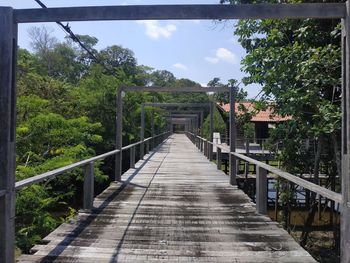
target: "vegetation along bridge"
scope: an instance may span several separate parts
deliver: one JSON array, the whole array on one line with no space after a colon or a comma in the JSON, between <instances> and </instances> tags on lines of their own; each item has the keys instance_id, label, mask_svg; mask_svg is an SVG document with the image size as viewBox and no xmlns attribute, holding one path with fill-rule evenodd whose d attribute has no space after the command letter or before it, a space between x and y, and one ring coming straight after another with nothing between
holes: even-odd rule
<instances>
[{"instance_id":1,"label":"vegetation along bridge","mask_svg":"<svg viewBox=\"0 0 350 263\"><path fill-rule=\"evenodd\" d=\"M163 142L124 174L121 182L114 183L94 199L92 212L82 212L71 222L62 225L44 239L45 245L37 245L33 248L34 254L22 256L17 262L49 262L55 259L59 262L204 262L253 262L291 262L315 262L313 258L297 244L289 234L266 216L256 213L255 206L245 194L235 186L228 185L228 178L223 172L218 170L215 164L208 161L184 134L173 134L168 137L167 133ZM263 204L257 208L263 210Z\"/></svg>"},{"instance_id":2,"label":"vegetation along bridge","mask_svg":"<svg viewBox=\"0 0 350 263\"><path fill-rule=\"evenodd\" d=\"M14 9L10 7L0 7L0 204L0 262L10 263L15 261L14 254L15 193L24 187L58 175L77 167L84 167L85 178L84 187L84 207L87 213L80 213L77 219L69 224L64 224L46 238L49 244L35 246L36 254L19 258L21 262L42 261L51 261L56 258L61 262L118 261L140 262L151 261L192 261L289 262L313 262L312 258L303 250L283 231L263 215L266 211L266 190L263 186L268 171L322 196L341 204L341 262L350 262L350 175L349 170L350 124L350 78L349 74L350 44L348 36L350 31L350 2L342 3L231 5L180 5L84 7L36 9ZM15 183L16 77L17 25L23 23L66 21L178 19L261 19L265 18L283 19L334 18L342 19L342 73L342 193L338 194L246 156L239 154L235 151L235 118L234 113L235 89L190 87L178 88L175 92L230 92L230 174L228 178L211 163L206 160L189 140L205 152L208 157L212 156L213 144L194 133L187 133L188 137L166 133L123 147L122 140L122 97L124 91L174 92L172 88L146 87L131 87L118 89L116 147L114 151ZM257 213L247 197L236 186L236 159L257 165ZM93 173L94 162L112 155L116 155L114 183L93 201ZM122 177L122 155L126 150L131 152L131 168L135 165L135 146L146 144L146 153L150 140L161 145L130 169ZM220 149L217 158L220 163Z\"/></svg>"}]
</instances>

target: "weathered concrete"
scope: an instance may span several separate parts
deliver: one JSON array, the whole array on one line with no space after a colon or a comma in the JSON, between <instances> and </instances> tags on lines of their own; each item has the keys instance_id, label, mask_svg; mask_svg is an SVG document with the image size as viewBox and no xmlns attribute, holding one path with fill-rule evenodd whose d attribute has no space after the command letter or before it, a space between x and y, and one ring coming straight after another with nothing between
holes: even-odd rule
<instances>
[{"instance_id":1,"label":"weathered concrete","mask_svg":"<svg viewBox=\"0 0 350 263\"><path fill-rule=\"evenodd\" d=\"M229 178L222 172L217 170L215 164L208 161L190 141L185 135L173 135L156 152L145 156L144 160L138 162L135 169L131 169L122 176L122 182L114 183L94 200L95 209L89 214L80 213L75 220L61 226L45 238L47 245L38 245L33 248L36 254L22 256L17 262L100 262L298 262L315 262L310 255L299 246L287 233L267 217L256 213L254 205L242 191L229 184Z\"/></svg>"}]
</instances>

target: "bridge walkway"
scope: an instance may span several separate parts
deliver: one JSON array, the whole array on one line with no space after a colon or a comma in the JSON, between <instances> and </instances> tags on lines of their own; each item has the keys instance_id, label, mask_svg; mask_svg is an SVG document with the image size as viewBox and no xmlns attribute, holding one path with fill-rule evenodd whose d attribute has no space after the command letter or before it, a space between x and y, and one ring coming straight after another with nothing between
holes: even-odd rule
<instances>
[{"instance_id":1,"label":"bridge walkway","mask_svg":"<svg viewBox=\"0 0 350 263\"><path fill-rule=\"evenodd\" d=\"M135 169L128 170L122 177L123 183L113 183L102 193L95 198L93 211L89 213L80 212L75 219L63 224L45 238L41 245L36 245L33 249L34 255L22 255L17 261L22 263L27 262L131 262L135 263L148 262L309 262L315 262L313 258L292 239L290 235L267 217L256 213L255 206L245 194L234 186L229 185L227 176L216 168L215 164L208 161L185 135L174 134L153 152L145 156L144 160L138 162Z\"/></svg>"}]
</instances>

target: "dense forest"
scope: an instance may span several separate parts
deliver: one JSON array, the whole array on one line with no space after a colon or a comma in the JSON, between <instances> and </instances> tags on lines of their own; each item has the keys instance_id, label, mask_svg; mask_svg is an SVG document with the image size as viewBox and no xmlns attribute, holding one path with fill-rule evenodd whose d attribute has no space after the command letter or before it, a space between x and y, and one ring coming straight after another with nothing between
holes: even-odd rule
<instances>
[{"instance_id":1,"label":"dense forest","mask_svg":"<svg viewBox=\"0 0 350 263\"><path fill-rule=\"evenodd\" d=\"M115 149L115 141L116 94L120 86L143 86L147 85L179 87L184 86L199 86L199 84L187 79L177 79L170 71L158 70L138 64L132 50L116 45L99 50L94 49L99 40L91 36L81 35L77 36L94 55L89 54L78 45L68 38L61 42L53 36L50 29L45 27L35 27L30 30L32 51L19 48L18 57L17 143L17 160L16 181L20 180L94 156ZM31 246L73 213L81 206L81 198L83 175L81 170L77 169L42 184L35 185L18 192L16 204L16 228L17 246L27 253ZM207 94L155 93L128 92L124 99L123 140L125 145L139 140L141 103L149 102L207 102L211 99ZM113 170L113 161L108 159L95 165L95 177L97 191L107 185ZM154 111L155 131L159 133L165 129L165 122L163 116L166 112ZM146 107L146 137L151 136L150 128L151 109ZM225 127L219 113L215 111L216 129L223 131ZM209 121L206 120L205 128L209 129Z\"/></svg>"}]
</instances>

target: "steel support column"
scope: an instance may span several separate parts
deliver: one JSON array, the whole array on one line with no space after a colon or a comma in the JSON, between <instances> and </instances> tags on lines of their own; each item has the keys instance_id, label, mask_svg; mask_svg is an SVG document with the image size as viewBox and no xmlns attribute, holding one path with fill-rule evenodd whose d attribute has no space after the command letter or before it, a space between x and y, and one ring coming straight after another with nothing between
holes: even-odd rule
<instances>
[{"instance_id":1,"label":"steel support column","mask_svg":"<svg viewBox=\"0 0 350 263\"><path fill-rule=\"evenodd\" d=\"M15 216L15 155L16 122L16 76L17 26L14 22L13 9L9 7L0 7L0 97L0 185L0 191L4 193L0 198L0 262L7 263L15 262L14 254L15 252L15 232L14 228Z\"/></svg>"},{"instance_id":2,"label":"steel support column","mask_svg":"<svg viewBox=\"0 0 350 263\"><path fill-rule=\"evenodd\" d=\"M230 120L230 152L235 152L236 150L236 131L235 110L235 103L236 89L237 88L234 87L230 88L230 117L229 122ZM236 158L233 154L229 154L229 164L230 166L229 181L231 185L236 185L236 176L237 172L236 165Z\"/></svg>"},{"instance_id":3,"label":"steel support column","mask_svg":"<svg viewBox=\"0 0 350 263\"><path fill-rule=\"evenodd\" d=\"M121 181L122 167L122 123L123 115L122 117L123 111L123 90L124 89L120 88L117 93L117 106L116 104L117 109L116 128L116 149L120 150L120 151L117 155L116 153L115 162L115 176L114 180L117 181Z\"/></svg>"},{"instance_id":4,"label":"steel support column","mask_svg":"<svg viewBox=\"0 0 350 263\"><path fill-rule=\"evenodd\" d=\"M141 108L141 123L140 136L140 140L143 141L144 141L145 124L145 112L144 105L142 105ZM143 159L145 151L144 150L144 143L141 143L140 146L140 159Z\"/></svg>"},{"instance_id":5,"label":"steel support column","mask_svg":"<svg viewBox=\"0 0 350 263\"><path fill-rule=\"evenodd\" d=\"M343 206L341 212L341 229L340 233L341 237L341 263L350 262L350 157L349 153L350 147L350 3L348 0L346 3L347 10L345 19L342 19L342 177L342 188Z\"/></svg>"}]
</instances>

